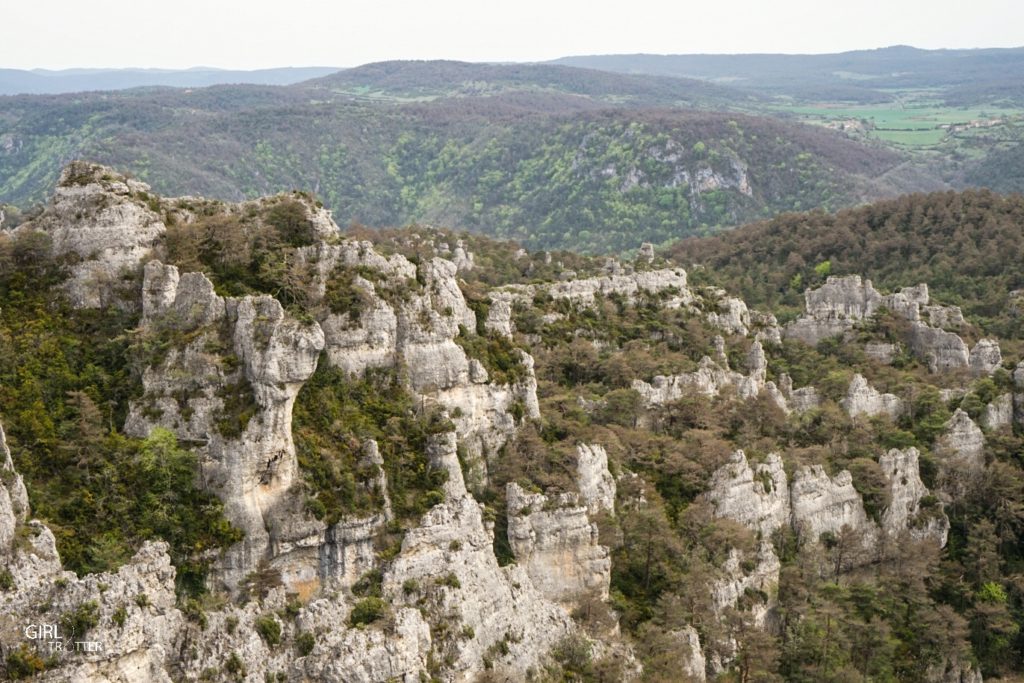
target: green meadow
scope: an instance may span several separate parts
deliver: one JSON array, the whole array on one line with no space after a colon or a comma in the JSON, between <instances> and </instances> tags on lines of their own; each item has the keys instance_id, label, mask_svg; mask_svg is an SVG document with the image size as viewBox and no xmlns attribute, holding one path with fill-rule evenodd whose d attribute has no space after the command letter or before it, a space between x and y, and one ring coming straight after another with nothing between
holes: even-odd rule
<instances>
[{"instance_id":1,"label":"green meadow","mask_svg":"<svg viewBox=\"0 0 1024 683\"><path fill-rule=\"evenodd\" d=\"M966 131L951 132L949 127L969 124L974 121L994 123L980 128L994 130L1022 123L1022 110L993 107L961 108L947 107L935 104L913 103L906 104L898 100L890 104L882 105L848 105L823 103L815 105L785 106L782 110L795 115L805 122L823 125L839 122L853 121L860 122L863 131L869 137L902 147L927 147L937 145L953 135L959 135Z\"/></svg>"}]
</instances>

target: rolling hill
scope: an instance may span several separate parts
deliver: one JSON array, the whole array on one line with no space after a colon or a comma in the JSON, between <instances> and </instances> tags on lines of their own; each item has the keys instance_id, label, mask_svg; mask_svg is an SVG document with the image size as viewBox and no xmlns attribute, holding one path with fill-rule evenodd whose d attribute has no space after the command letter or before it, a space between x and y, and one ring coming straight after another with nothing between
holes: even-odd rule
<instances>
[{"instance_id":1,"label":"rolling hill","mask_svg":"<svg viewBox=\"0 0 1024 683\"><path fill-rule=\"evenodd\" d=\"M821 101L829 99L868 102L889 101L893 95L888 90L899 88L965 88L993 90L1011 74L1020 73L1024 66L1024 48L961 50L922 50L904 45L878 49L814 55L763 54L722 55L658 55L648 54L572 56L559 59L553 63L622 73L699 78L734 87Z\"/></svg>"},{"instance_id":2,"label":"rolling hill","mask_svg":"<svg viewBox=\"0 0 1024 683\"><path fill-rule=\"evenodd\" d=\"M660 243L774 215L780 211L824 207L834 209L885 194L877 179L888 173L918 189L940 187L931 177L906 173L906 157L875 144L858 142L834 131L760 116L651 105L688 96L694 105L730 90L676 79L646 81L565 67L475 66L448 63L385 65L292 86L221 86L189 90L136 91L0 98L0 201L24 207L43 199L56 180L58 169L71 158L87 158L125 168L165 194L203 194L233 200L299 187L312 187L343 224L355 221L379 227L426 221L521 241L530 247L568 247L594 252L627 250L647 241ZM377 92L405 93L413 82L436 94L430 101L367 100L350 92L358 86ZM462 92L466 78L485 78L487 96ZM432 80L420 72L438 68Z\"/></svg>"}]
</instances>

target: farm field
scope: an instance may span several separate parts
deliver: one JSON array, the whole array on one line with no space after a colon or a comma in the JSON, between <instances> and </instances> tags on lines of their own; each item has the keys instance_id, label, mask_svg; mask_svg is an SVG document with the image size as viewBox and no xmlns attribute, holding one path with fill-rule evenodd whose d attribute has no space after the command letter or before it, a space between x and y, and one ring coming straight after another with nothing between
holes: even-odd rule
<instances>
[{"instance_id":1,"label":"farm field","mask_svg":"<svg viewBox=\"0 0 1024 683\"><path fill-rule=\"evenodd\" d=\"M998 131L1017 126L1024 121L1022 110L993 107L956 108L930 104L905 103L896 101L889 105L849 105L825 103L814 105L782 106L776 110L792 115L805 122L836 128L851 134L875 139L904 148L921 148L932 147L951 137L970 131L990 130L998 136Z\"/></svg>"}]
</instances>

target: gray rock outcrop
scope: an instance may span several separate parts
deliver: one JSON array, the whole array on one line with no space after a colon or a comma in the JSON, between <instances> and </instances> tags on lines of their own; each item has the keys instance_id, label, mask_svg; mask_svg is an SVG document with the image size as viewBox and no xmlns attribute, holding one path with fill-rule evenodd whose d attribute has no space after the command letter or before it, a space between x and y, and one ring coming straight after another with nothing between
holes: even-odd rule
<instances>
[{"instance_id":1,"label":"gray rock outcrop","mask_svg":"<svg viewBox=\"0 0 1024 683\"><path fill-rule=\"evenodd\" d=\"M825 533L837 535L847 528L861 535L866 547L874 541L874 529L867 517L861 496L854 487L850 473L844 470L831 478L820 465L800 467L794 476L790 492L792 511L792 525L802 536L811 540L817 540Z\"/></svg>"},{"instance_id":2,"label":"gray rock outcrop","mask_svg":"<svg viewBox=\"0 0 1024 683\"><path fill-rule=\"evenodd\" d=\"M872 387L862 375L856 373L850 383L846 397L839 402L851 417L863 416L872 417L878 415L885 415L893 419L899 416L903 410L903 401L893 394L880 392Z\"/></svg>"},{"instance_id":3,"label":"gray rock outcrop","mask_svg":"<svg viewBox=\"0 0 1024 683\"><path fill-rule=\"evenodd\" d=\"M981 423L984 428L988 430L993 431L1012 426L1014 419L1014 405L1013 394L1009 393L1004 393L996 398L986 406L985 410L981 418Z\"/></svg>"},{"instance_id":4,"label":"gray rock outcrop","mask_svg":"<svg viewBox=\"0 0 1024 683\"><path fill-rule=\"evenodd\" d=\"M82 161L75 161L64 167L50 203L40 216L18 228L22 230L41 230L52 237L54 253L58 255L74 255L79 261L72 267L66 290L73 305L82 308L96 308L113 304L117 297L116 289L123 271L136 268L166 230L159 215L147 205L149 186L124 176L100 165Z\"/></svg>"},{"instance_id":5,"label":"gray rock outcrop","mask_svg":"<svg viewBox=\"0 0 1024 683\"><path fill-rule=\"evenodd\" d=\"M866 280L857 275L829 278L823 286L805 292L805 313L785 327L784 338L799 340L813 346L828 338L844 335L883 308L908 321L910 328L906 341L909 349L915 356L927 363L932 373L970 367L975 375L990 374L1000 362L998 345L992 340L982 340L971 352L960 336L943 328L960 326L964 322L959 307L929 304L928 286L924 284L904 288L892 294L882 295ZM868 355L884 363L891 362L896 350L889 344L870 342L866 350Z\"/></svg>"},{"instance_id":6,"label":"gray rock outcrop","mask_svg":"<svg viewBox=\"0 0 1024 683\"><path fill-rule=\"evenodd\" d=\"M969 364L972 375L977 376L991 375L997 369L1001 366L1002 360L1000 348L997 340L986 338L978 341L971 350L969 357Z\"/></svg>"},{"instance_id":7,"label":"gray rock outcrop","mask_svg":"<svg viewBox=\"0 0 1024 683\"><path fill-rule=\"evenodd\" d=\"M570 604L587 596L594 596L603 600L608 598L611 564L608 548L598 544L598 526L590 522L586 507L580 505L577 493L567 493L550 496L540 493L530 494L514 483L509 483L506 492L508 511L508 538L517 562L522 565L541 594L552 601Z\"/></svg>"},{"instance_id":8,"label":"gray rock outcrop","mask_svg":"<svg viewBox=\"0 0 1024 683\"><path fill-rule=\"evenodd\" d=\"M226 299L215 294L212 283L199 273L179 274L176 268L153 260L145 267L143 332L158 336L172 330L193 337L184 347L171 349L164 358L146 368L143 377L144 397L132 402L125 428L127 433L144 438L157 425L171 430L182 440L197 445L206 475L206 485L225 501L225 515L246 534L244 541L226 557L221 575L232 586L273 555L271 548L297 539L280 538L281 532L293 532L279 519L288 506L286 498L296 479L298 467L291 435L291 410L300 387L313 374L325 338L317 323L305 324L288 317L278 301L267 296ZM312 569L294 570L305 577Z\"/></svg>"},{"instance_id":9,"label":"gray rock outcrop","mask_svg":"<svg viewBox=\"0 0 1024 683\"><path fill-rule=\"evenodd\" d=\"M591 515L602 511L614 512L616 489L616 483L608 468L608 457L604 447L599 445L589 445L580 443L577 447L577 484L581 500Z\"/></svg>"},{"instance_id":10,"label":"gray rock outcrop","mask_svg":"<svg viewBox=\"0 0 1024 683\"><path fill-rule=\"evenodd\" d=\"M966 412L958 408L950 419L946 426L946 432L938 439L936 451L944 456L944 460L957 464L972 472L980 472L984 467L984 435L982 431Z\"/></svg>"},{"instance_id":11,"label":"gray rock outcrop","mask_svg":"<svg viewBox=\"0 0 1024 683\"><path fill-rule=\"evenodd\" d=\"M879 465L889 484L889 503L881 517L882 530L896 538L906 531L914 540L931 540L941 547L946 545L949 528L949 521L938 502L934 500L928 509L922 509L922 501L931 494L920 478L919 453L916 448L911 447L905 450L893 449L879 458Z\"/></svg>"},{"instance_id":12,"label":"gray rock outcrop","mask_svg":"<svg viewBox=\"0 0 1024 683\"><path fill-rule=\"evenodd\" d=\"M484 523L482 506L467 494L450 499L433 508L405 536L400 554L385 572L383 585L385 596L395 604L414 606L425 597L428 620L445 624L449 639L432 643L433 652L450 663L447 667L453 681L470 681L480 672L485 655L492 659L492 668L518 681L526 669L537 667L554 644L575 629L566 611L546 598L537 590L523 565L499 566L493 552L493 534ZM469 628L473 635L469 639L459 635Z\"/></svg>"}]
</instances>

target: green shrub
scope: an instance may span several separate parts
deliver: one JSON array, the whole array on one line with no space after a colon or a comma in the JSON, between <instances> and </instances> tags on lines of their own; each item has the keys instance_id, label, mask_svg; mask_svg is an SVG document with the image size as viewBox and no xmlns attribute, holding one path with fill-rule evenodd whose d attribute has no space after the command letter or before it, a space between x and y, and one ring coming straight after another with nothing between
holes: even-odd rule
<instances>
[{"instance_id":1,"label":"green shrub","mask_svg":"<svg viewBox=\"0 0 1024 683\"><path fill-rule=\"evenodd\" d=\"M354 627L373 623L382 618L386 612L386 603L381 598L369 597L359 601L354 605L349 618L349 624Z\"/></svg>"},{"instance_id":2,"label":"green shrub","mask_svg":"<svg viewBox=\"0 0 1024 683\"><path fill-rule=\"evenodd\" d=\"M99 609L98 604L93 600L82 603L72 610L64 613L61 617L59 622L63 632L80 638L99 623Z\"/></svg>"},{"instance_id":3,"label":"green shrub","mask_svg":"<svg viewBox=\"0 0 1024 683\"><path fill-rule=\"evenodd\" d=\"M249 422L259 409L252 386L245 377L241 376L236 382L219 387L216 395L223 401L223 405L219 413L216 417L216 427L218 432L226 438L236 439L242 436Z\"/></svg>"},{"instance_id":4,"label":"green shrub","mask_svg":"<svg viewBox=\"0 0 1024 683\"><path fill-rule=\"evenodd\" d=\"M6 672L9 680L19 680L32 677L46 669L46 662L34 651L24 644L20 644L18 648L11 651L6 658Z\"/></svg>"},{"instance_id":5,"label":"green shrub","mask_svg":"<svg viewBox=\"0 0 1024 683\"><path fill-rule=\"evenodd\" d=\"M265 219L267 223L274 227L282 241L293 247L300 247L313 244L317 235L313 223L309 218L306 206L300 202L292 200L287 200L275 204L266 215Z\"/></svg>"},{"instance_id":6,"label":"green shrub","mask_svg":"<svg viewBox=\"0 0 1024 683\"><path fill-rule=\"evenodd\" d=\"M382 593L382 587L383 575L380 569L374 569L363 574L352 587L352 593L358 597L381 597Z\"/></svg>"},{"instance_id":7,"label":"green shrub","mask_svg":"<svg viewBox=\"0 0 1024 683\"><path fill-rule=\"evenodd\" d=\"M266 614L258 617L254 623L255 629L265 643L271 647L277 646L281 641L281 625L273 615Z\"/></svg>"},{"instance_id":8,"label":"green shrub","mask_svg":"<svg viewBox=\"0 0 1024 683\"><path fill-rule=\"evenodd\" d=\"M243 679L247 674L247 670L241 659L236 652L232 652L225 661L224 666L224 670L233 676L237 679Z\"/></svg>"},{"instance_id":9,"label":"green shrub","mask_svg":"<svg viewBox=\"0 0 1024 683\"><path fill-rule=\"evenodd\" d=\"M15 583L13 575L7 567L0 569L0 590L5 591L10 591L15 587Z\"/></svg>"},{"instance_id":10,"label":"green shrub","mask_svg":"<svg viewBox=\"0 0 1024 683\"><path fill-rule=\"evenodd\" d=\"M306 631L297 635L295 643L299 656L308 656L314 649L316 640L315 636L312 632Z\"/></svg>"},{"instance_id":11,"label":"green shrub","mask_svg":"<svg viewBox=\"0 0 1024 683\"><path fill-rule=\"evenodd\" d=\"M461 588L461 584L456 574L452 572L450 572L440 579L439 583L444 586L456 589Z\"/></svg>"}]
</instances>

